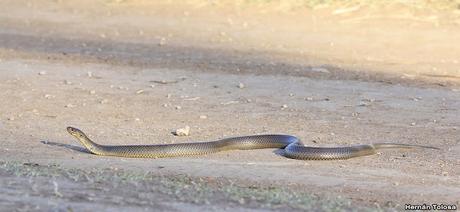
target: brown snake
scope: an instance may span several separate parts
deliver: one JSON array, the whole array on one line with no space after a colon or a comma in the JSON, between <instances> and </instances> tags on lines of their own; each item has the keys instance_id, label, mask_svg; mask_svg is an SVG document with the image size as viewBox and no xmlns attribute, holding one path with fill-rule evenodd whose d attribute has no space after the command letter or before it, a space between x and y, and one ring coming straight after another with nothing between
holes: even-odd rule
<instances>
[{"instance_id":1,"label":"brown snake","mask_svg":"<svg viewBox=\"0 0 460 212\"><path fill-rule=\"evenodd\" d=\"M337 160L376 154L376 150L386 148L410 148L417 147L422 148L439 149L435 147L408 144L386 143L379 143L359 145L344 147L312 147L304 146L297 137L289 135L255 135L239 137L234 137L208 142L170 144L148 145L126 145L122 146L100 145L90 140L81 130L71 127L67 127L67 131L78 140L92 153L97 155L108 156L143 158L156 158L206 154L229 150L242 150L272 148L284 148L284 156L289 158L303 160Z\"/></svg>"}]
</instances>

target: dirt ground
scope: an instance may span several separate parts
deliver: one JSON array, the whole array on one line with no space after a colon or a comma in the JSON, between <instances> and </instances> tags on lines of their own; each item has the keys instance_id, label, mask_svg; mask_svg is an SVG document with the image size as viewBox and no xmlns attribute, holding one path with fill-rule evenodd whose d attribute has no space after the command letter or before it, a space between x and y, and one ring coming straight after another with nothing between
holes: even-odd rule
<instances>
[{"instance_id":1,"label":"dirt ground","mask_svg":"<svg viewBox=\"0 0 460 212\"><path fill-rule=\"evenodd\" d=\"M0 208L24 210L92 211L96 209L111 211L175 210L210 211L224 210L251 211L280 210L403 210L405 204L435 204L460 205L460 41L460 10L398 3L386 4L324 4L305 6L276 1L269 3L237 1L212 2L195 0L182 3L135 1L4 1L0 8L0 183ZM213 140L233 136L275 133L296 135L310 146L338 146L382 142L393 142L434 146L442 149L385 150L376 155L341 161L299 161L282 157L277 150L232 151L203 156L159 159L134 159L96 156L88 153L64 130L68 126L78 127L100 144L162 144ZM192 134L183 137L175 136L170 132L189 125Z\"/></svg>"}]
</instances>

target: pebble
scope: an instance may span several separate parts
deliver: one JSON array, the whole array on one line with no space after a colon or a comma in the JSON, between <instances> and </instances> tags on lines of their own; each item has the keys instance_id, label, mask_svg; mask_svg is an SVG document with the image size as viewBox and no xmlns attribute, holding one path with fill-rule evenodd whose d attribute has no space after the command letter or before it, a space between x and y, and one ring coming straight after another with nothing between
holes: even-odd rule
<instances>
[{"instance_id":1,"label":"pebble","mask_svg":"<svg viewBox=\"0 0 460 212\"><path fill-rule=\"evenodd\" d=\"M183 99L186 101L194 101L200 99L200 97L191 97L193 98L189 98Z\"/></svg>"},{"instance_id":2,"label":"pebble","mask_svg":"<svg viewBox=\"0 0 460 212\"><path fill-rule=\"evenodd\" d=\"M68 104L64 106L67 108L72 108L76 106L72 104Z\"/></svg>"},{"instance_id":3,"label":"pebble","mask_svg":"<svg viewBox=\"0 0 460 212\"><path fill-rule=\"evenodd\" d=\"M188 126L183 127L185 128L176 129L174 133L177 136L188 136L190 133L190 127Z\"/></svg>"},{"instance_id":4,"label":"pebble","mask_svg":"<svg viewBox=\"0 0 460 212\"><path fill-rule=\"evenodd\" d=\"M205 115L200 115L199 118L202 119L206 119L209 118Z\"/></svg>"},{"instance_id":5,"label":"pebble","mask_svg":"<svg viewBox=\"0 0 460 212\"><path fill-rule=\"evenodd\" d=\"M136 94L141 94L145 91L141 89L139 90L138 91L137 89Z\"/></svg>"},{"instance_id":6,"label":"pebble","mask_svg":"<svg viewBox=\"0 0 460 212\"><path fill-rule=\"evenodd\" d=\"M357 106L365 107L370 106L370 104L366 102L362 102Z\"/></svg>"},{"instance_id":7,"label":"pebble","mask_svg":"<svg viewBox=\"0 0 460 212\"><path fill-rule=\"evenodd\" d=\"M312 97L308 97L304 99L307 101L312 101L314 99Z\"/></svg>"},{"instance_id":8,"label":"pebble","mask_svg":"<svg viewBox=\"0 0 460 212\"><path fill-rule=\"evenodd\" d=\"M166 44L166 38L163 37L159 40L161 41L157 44L160 46L162 46Z\"/></svg>"},{"instance_id":9,"label":"pebble","mask_svg":"<svg viewBox=\"0 0 460 212\"><path fill-rule=\"evenodd\" d=\"M108 103L108 100L106 99L102 99L104 100L100 100L99 104L100 102L100 104L104 104Z\"/></svg>"},{"instance_id":10,"label":"pebble","mask_svg":"<svg viewBox=\"0 0 460 212\"><path fill-rule=\"evenodd\" d=\"M283 109L288 108L288 105L284 104L284 106L283 104L281 108Z\"/></svg>"},{"instance_id":11,"label":"pebble","mask_svg":"<svg viewBox=\"0 0 460 212\"><path fill-rule=\"evenodd\" d=\"M67 85L71 85L73 83L67 80L64 80L64 83Z\"/></svg>"},{"instance_id":12,"label":"pebble","mask_svg":"<svg viewBox=\"0 0 460 212\"><path fill-rule=\"evenodd\" d=\"M45 75L48 74L44 71L41 71L37 74L40 75Z\"/></svg>"},{"instance_id":13,"label":"pebble","mask_svg":"<svg viewBox=\"0 0 460 212\"><path fill-rule=\"evenodd\" d=\"M49 94L46 94L45 93L44 98L49 99L53 98L55 96L53 96Z\"/></svg>"},{"instance_id":14,"label":"pebble","mask_svg":"<svg viewBox=\"0 0 460 212\"><path fill-rule=\"evenodd\" d=\"M365 98L361 100L364 102L374 102L377 100L373 98Z\"/></svg>"},{"instance_id":15,"label":"pebble","mask_svg":"<svg viewBox=\"0 0 460 212\"><path fill-rule=\"evenodd\" d=\"M238 88L242 89L246 87L245 86L243 83L239 82L238 87Z\"/></svg>"},{"instance_id":16,"label":"pebble","mask_svg":"<svg viewBox=\"0 0 460 212\"><path fill-rule=\"evenodd\" d=\"M95 94L97 92L94 90L90 90L89 93L91 94Z\"/></svg>"},{"instance_id":17,"label":"pebble","mask_svg":"<svg viewBox=\"0 0 460 212\"><path fill-rule=\"evenodd\" d=\"M315 67L310 70L314 72L326 73L330 73L330 71L328 69L319 67Z\"/></svg>"},{"instance_id":18,"label":"pebble","mask_svg":"<svg viewBox=\"0 0 460 212\"><path fill-rule=\"evenodd\" d=\"M182 109L182 107L180 106L175 106L175 109L178 110Z\"/></svg>"},{"instance_id":19,"label":"pebble","mask_svg":"<svg viewBox=\"0 0 460 212\"><path fill-rule=\"evenodd\" d=\"M10 121L14 121L16 119L13 117L8 117L7 119Z\"/></svg>"},{"instance_id":20,"label":"pebble","mask_svg":"<svg viewBox=\"0 0 460 212\"><path fill-rule=\"evenodd\" d=\"M222 105L227 105L239 103L239 101L227 101L229 102L225 102L219 103Z\"/></svg>"},{"instance_id":21,"label":"pebble","mask_svg":"<svg viewBox=\"0 0 460 212\"><path fill-rule=\"evenodd\" d=\"M414 126L417 124L414 122L413 122L409 125Z\"/></svg>"},{"instance_id":22,"label":"pebble","mask_svg":"<svg viewBox=\"0 0 460 212\"><path fill-rule=\"evenodd\" d=\"M88 70L87 75L89 78L93 77L93 75L91 71L89 71Z\"/></svg>"}]
</instances>

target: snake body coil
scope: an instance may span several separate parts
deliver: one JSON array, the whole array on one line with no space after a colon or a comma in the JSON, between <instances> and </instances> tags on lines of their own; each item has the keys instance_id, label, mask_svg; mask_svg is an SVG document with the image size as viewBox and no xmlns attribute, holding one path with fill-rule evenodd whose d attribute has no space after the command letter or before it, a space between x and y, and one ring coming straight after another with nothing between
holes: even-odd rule
<instances>
[{"instance_id":1,"label":"snake body coil","mask_svg":"<svg viewBox=\"0 0 460 212\"><path fill-rule=\"evenodd\" d=\"M132 145L118 146L100 145L90 140L81 130L68 126L67 130L71 135L75 137L92 153L97 155L142 158L156 158L206 154L229 150L242 150L272 148L284 148L284 156L294 159L305 160L336 160L376 154L376 149L387 148L411 148L415 147L437 149L434 147L417 145L388 143L380 143L360 145L345 147L312 147L304 146L297 137L289 135L257 135L227 138L215 141L195 143L166 144L154 145Z\"/></svg>"}]
</instances>

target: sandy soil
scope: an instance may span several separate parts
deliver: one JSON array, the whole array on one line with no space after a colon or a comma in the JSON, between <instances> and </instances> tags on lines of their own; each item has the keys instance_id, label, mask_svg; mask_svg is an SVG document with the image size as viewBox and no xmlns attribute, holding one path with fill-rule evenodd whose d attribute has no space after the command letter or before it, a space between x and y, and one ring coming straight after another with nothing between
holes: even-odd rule
<instances>
[{"instance_id":1,"label":"sandy soil","mask_svg":"<svg viewBox=\"0 0 460 212\"><path fill-rule=\"evenodd\" d=\"M149 171L155 175L168 176L183 174L195 178L225 179L237 184L269 186L322 196L339 196L351 201L353 206L402 210L404 204L460 204L460 142L459 138L460 112L460 45L457 41L460 34L458 12L432 11L396 5L375 8L370 6L340 6L312 9L249 5L212 4L193 1L179 5L138 1L98 1L92 4L80 4L75 1L7 1L0 9L0 135L0 161L47 165L56 164L67 169L92 170L106 168L131 172ZM377 155L342 161L300 161L284 158L275 150L235 151L196 157L157 159L135 159L100 157L86 153L65 130L66 125L80 128L101 144L160 144L212 140L232 136L269 133L294 134L310 145L332 146L379 142L395 142L436 146L442 150L387 150ZM27 209L63 209L82 207L116 209L117 199L113 198L96 205L85 199L69 199L58 206L45 198L28 198ZM179 198L174 201L157 200L168 205L161 210L215 210L226 207L230 210L256 210L259 205L241 203L229 206L225 200L215 201L210 197L213 207ZM9 195L2 195L0 203L12 208L27 204L20 197L25 193L34 196L27 186L16 186ZM27 177L0 173L0 183L22 185ZM156 204L127 203L118 210L154 208ZM186 137L173 136L171 132L187 125L191 127L191 135ZM67 186L67 192L78 186L58 177L57 181ZM135 197L116 192L119 198ZM284 207L300 209L286 203Z\"/></svg>"}]
</instances>

